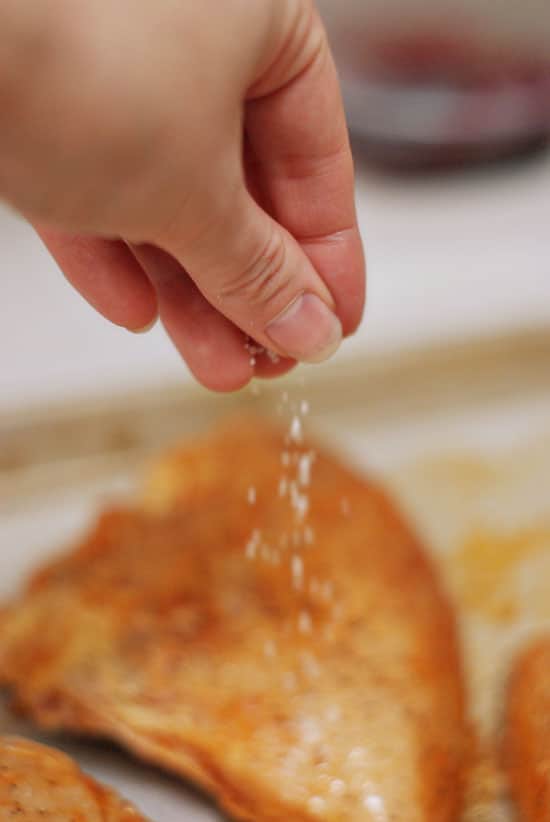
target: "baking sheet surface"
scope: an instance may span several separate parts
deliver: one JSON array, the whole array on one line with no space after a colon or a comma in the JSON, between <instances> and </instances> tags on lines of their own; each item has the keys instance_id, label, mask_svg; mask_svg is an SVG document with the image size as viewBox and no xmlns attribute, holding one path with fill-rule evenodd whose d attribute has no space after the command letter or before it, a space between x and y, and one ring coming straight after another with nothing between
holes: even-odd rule
<instances>
[{"instance_id":1,"label":"baking sheet surface","mask_svg":"<svg viewBox=\"0 0 550 822\"><path fill-rule=\"evenodd\" d=\"M417 380L399 381L391 366L372 378L371 386L360 368L346 379L347 393L337 392L329 377L313 382L299 378L264 389L263 398L247 396L235 404L256 404L275 412L283 391L288 391L290 402L310 401L309 428L362 467L379 476L396 495L440 559L452 595L467 608L462 617L468 672L473 688L473 711L488 739L498 725L504 681L515 650L530 634L550 626L550 611L540 581L550 576L550 381L534 374L532 357L524 368L520 356L508 358L497 345L479 366L485 371L474 375L465 356L451 355L449 371L429 360L415 363ZM0 466L0 598L10 598L30 571L81 533L105 500L131 493L139 466L160 443L193 432L217 416L217 410L205 415L192 404L184 421L161 404L155 415L149 408L136 435L138 409L104 409L93 419L68 412L47 423L49 434L19 420L4 425L4 462ZM111 747L49 738L77 758L86 770L118 789L156 822L213 822L223 817L191 787L137 763ZM485 566L476 567L477 556L487 550L488 534L497 541L524 532L538 543L512 573L491 585ZM497 781L490 795L471 808L467 819L489 822L510 818ZM45 740L31 729L13 718L0 702L0 728ZM477 597L472 591L481 574L485 586ZM130 433L124 431L124 412L133 426ZM509 604L503 619L499 603L504 599Z\"/></svg>"}]
</instances>

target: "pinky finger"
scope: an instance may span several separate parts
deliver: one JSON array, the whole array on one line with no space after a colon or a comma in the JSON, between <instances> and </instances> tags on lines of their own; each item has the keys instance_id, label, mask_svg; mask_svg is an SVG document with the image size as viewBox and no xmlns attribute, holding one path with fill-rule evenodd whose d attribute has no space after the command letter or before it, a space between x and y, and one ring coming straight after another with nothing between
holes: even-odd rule
<instances>
[{"instance_id":1,"label":"pinky finger","mask_svg":"<svg viewBox=\"0 0 550 822\"><path fill-rule=\"evenodd\" d=\"M113 323L131 330L140 330L151 324L157 318L157 303L154 288L134 256L124 242L64 233L50 228L35 226L37 232L68 280L85 299L100 313Z\"/></svg>"}]
</instances>

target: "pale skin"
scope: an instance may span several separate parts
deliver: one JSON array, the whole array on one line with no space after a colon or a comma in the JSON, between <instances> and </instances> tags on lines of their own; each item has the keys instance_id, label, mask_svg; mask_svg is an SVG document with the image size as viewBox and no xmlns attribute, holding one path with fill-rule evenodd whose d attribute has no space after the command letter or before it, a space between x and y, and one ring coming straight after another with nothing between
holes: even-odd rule
<instances>
[{"instance_id":1,"label":"pale skin","mask_svg":"<svg viewBox=\"0 0 550 822\"><path fill-rule=\"evenodd\" d=\"M310 0L87 0L3 0L0 6L0 196L31 221L70 282L106 318L131 330L142 330L159 317L196 378L211 389L226 391L242 387L254 376L273 376L288 371L297 360L317 362L327 358L359 324L364 304L364 261L354 206L353 167L337 78L323 27ZM260 353L253 363L245 345L248 337L280 356L279 363Z\"/></svg>"}]
</instances>

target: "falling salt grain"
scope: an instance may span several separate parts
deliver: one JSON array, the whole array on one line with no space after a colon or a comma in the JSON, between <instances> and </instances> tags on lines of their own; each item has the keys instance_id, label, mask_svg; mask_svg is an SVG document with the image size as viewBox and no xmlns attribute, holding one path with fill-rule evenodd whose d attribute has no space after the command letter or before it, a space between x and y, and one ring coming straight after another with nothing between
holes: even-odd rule
<instances>
[{"instance_id":1,"label":"falling salt grain","mask_svg":"<svg viewBox=\"0 0 550 822\"><path fill-rule=\"evenodd\" d=\"M309 499L307 495L303 494L299 491L297 483L293 480L289 484L291 504L299 519L304 519L307 514L309 507Z\"/></svg>"},{"instance_id":2,"label":"falling salt grain","mask_svg":"<svg viewBox=\"0 0 550 822\"><path fill-rule=\"evenodd\" d=\"M283 676L283 687L288 691L292 691L296 689L297 683L296 675L291 672L286 672Z\"/></svg>"},{"instance_id":3,"label":"falling salt grain","mask_svg":"<svg viewBox=\"0 0 550 822\"><path fill-rule=\"evenodd\" d=\"M387 817L384 800L379 795L371 794L366 794L363 800L363 806L373 814L375 822L386 822Z\"/></svg>"},{"instance_id":4,"label":"falling salt grain","mask_svg":"<svg viewBox=\"0 0 550 822\"><path fill-rule=\"evenodd\" d=\"M300 404L300 413L304 416L308 414L310 409L309 402L306 400L302 400Z\"/></svg>"},{"instance_id":5,"label":"falling salt grain","mask_svg":"<svg viewBox=\"0 0 550 822\"><path fill-rule=\"evenodd\" d=\"M257 496L256 489L253 485L248 488L247 495L248 504L253 505L256 503Z\"/></svg>"},{"instance_id":6,"label":"falling salt grain","mask_svg":"<svg viewBox=\"0 0 550 822\"><path fill-rule=\"evenodd\" d=\"M308 801L308 810L312 813L316 815L323 814L326 809L326 801L322 797L316 796L312 796Z\"/></svg>"},{"instance_id":7,"label":"falling salt grain","mask_svg":"<svg viewBox=\"0 0 550 822\"><path fill-rule=\"evenodd\" d=\"M330 706L327 710L325 716L326 720L330 723L338 722L341 718L341 711L340 707L335 705L336 706Z\"/></svg>"},{"instance_id":8,"label":"falling salt grain","mask_svg":"<svg viewBox=\"0 0 550 822\"><path fill-rule=\"evenodd\" d=\"M315 537L313 529L309 524L304 527L304 540L307 545L313 544Z\"/></svg>"},{"instance_id":9,"label":"falling salt grain","mask_svg":"<svg viewBox=\"0 0 550 822\"><path fill-rule=\"evenodd\" d=\"M288 491L288 482L287 478L284 476L280 478L279 485L279 489L278 489L280 498L284 498L285 497Z\"/></svg>"},{"instance_id":10,"label":"falling salt grain","mask_svg":"<svg viewBox=\"0 0 550 822\"><path fill-rule=\"evenodd\" d=\"M292 558L291 562L291 566L293 582L294 587L298 590L302 589L303 581L304 567L303 560L300 556L295 554Z\"/></svg>"},{"instance_id":11,"label":"falling salt grain","mask_svg":"<svg viewBox=\"0 0 550 822\"><path fill-rule=\"evenodd\" d=\"M299 615L298 622L298 628L301 634L306 634L311 633L312 629L312 622L311 615L306 611L301 611Z\"/></svg>"},{"instance_id":12,"label":"falling salt grain","mask_svg":"<svg viewBox=\"0 0 550 822\"><path fill-rule=\"evenodd\" d=\"M280 362L280 358L278 354L270 349L266 349L266 354L269 359L271 363L277 364Z\"/></svg>"},{"instance_id":13,"label":"falling salt grain","mask_svg":"<svg viewBox=\"0 0 550 822\"><path fill-rule=\"evenodd\" d=\"M311 679L315 679L319 677L321 673L321 668L317 660L313 654L309 653L304 653L301 660L302 664L302 668L305 675Z\"/></svg>"},{"instance_id":14,"label":"falling salt grain","mask_svg":"<svg viewBox=\"0 0 550 822\"><path fill-rule=\"evenodd\" d=\"M301 486L309 486L311 479L311 469L313 458L313 456L311 453L305 454L300 457L298 463L298 479Z\"/></svg>"},{"instance_id":15,"label":"falling salt grain","mask_svg":"<svg viewBox=\"0 0 550 822\"><path fill-rule=\"evenodd\" d=\"M365 748L359 747L354 747L349 753L347 757L349 764L358 766L364 764L366 752Z\"/></svg>"},{"instance_id":16,"label":"falling salt grain","mask_svg":"<svg viewBox=\"0 0 550 822\"><path fill-rule=\"evenodd\" d=\"M264 352L264 348L256 344L251 340L247 340L245 343L245 348L248 352L250 356L249 362L252 367L256 366L257 358L256 360L257 355Z\"/></svg>"},{"instance_id":17,"label":"falling salt grain","mask_svg":"<svg viewBox=\"0 0 550 822\"><path fill-rule=\"evenodd\" d=\"M248 559L254 559L256 556L259 545L260 545L261 535L260 531L255 528L245 548L245 554Z\"/></svg>"},{"instance_id":18,"label":"falling salt grain","mask_svg":"<svg viewBox=\"0 0 550 822\"><path fill-rule=\"evenodd\" d=\"M351 508L349 500L345 497L343 497L340 502L340 509L343 516L349 516L351 512Z\"/></svg>"},{"instance_id":19,"label":"falling salt grain","mask_svg":"<svg viewBox=\"0 0 550 822\"><path fill-rule=\"evenodd\" d=\"M291 421L289 436L292 442L300 444L303 440L302 421L296 414Z\"/></svg>"},{"instance_id":20,"label":"falling salt grain","mask_svg":"<svg viewBox=\"0 0 550 822\"><path fill-rule=\"evenodd\" d=\"M346 786L343 780L339 779L332 779L330 785L329 789L331 794L336 797L340 797L344 795L346 791Z\"/></svg>"},{"instance_id":21,"label":"falling salt grain","mask_svg":"<svg viewBox=\"0 0 550 822\"><path fill-rule=\"evenodd\" d=\"M299 720L299 730L302 743L307 746L317 745L322 740L322 733L318 723L314 718L308 717L304 717Z\"/></svg>"},{"instance_id":22,"label":"falling salt grain","mask_svg":"<svg viewBox=\"0 0 550 822\"><path fill-rule=\"evenodd\" d=\"M269 640L264 643L264 655L268 658L274 658L277 654L277 650L276 643L271 640Z\"/></svg>"},{"instance_id":23,"label":"falling salt grain","mask_svg":"<svg viewBox=\"0 0 550 822\"><path fill-rule=\"evenodd\" d=\"M316 596L319 592L320 588L320 584L317 578L313 577L310 581L309 588L310 593L312 596Z\"/></svg>"},{"instance_id":24,"label":"falling salt grain","mask_svg":"<svg viewBox=\"0 0 550 822\"><path fill-rule=\"evenodd\" d=\"M343 612L343 608L341 604L337 604L333 606L332 611L332 616L334 620L339 620L342 618Z\"/></svg>"},{"instance_id":25,"label":"falling salt grain","mask_svg":"<svg viewBox=\"0 0 550 822\"><path fill-rule=\"evenodd\" d=\"M296 501L296 513L299 519L305 519L309 510L309 500L307 496L303 495L299 495Z\"/></svg>"}]
</instances>

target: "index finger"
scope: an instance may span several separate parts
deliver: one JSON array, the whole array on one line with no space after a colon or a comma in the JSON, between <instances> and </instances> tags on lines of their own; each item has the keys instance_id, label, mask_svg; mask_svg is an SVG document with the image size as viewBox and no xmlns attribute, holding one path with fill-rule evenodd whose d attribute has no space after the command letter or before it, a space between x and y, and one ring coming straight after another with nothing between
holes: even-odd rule
<instances>
[{"instance_id":1,"label":"index finger","mask_svg":"<svg viewBox=\"0 0 550 822\"><path fill-rule=\"evenodd\" d=\"M353 333L360 321L365 301L365 261L357 221L354 197L354 168L337 74L321 22L315 13L310 19L309 46L301 50L301 60L306 59L305 66L297 62L294 76L280 85L269 88L269 78L263 79L261 96L256 96L247 103L246 129L251 151L247 159L247 169L269 213L295 237L331 291L345 334ZM275 77L278 68L275 64L271 70Z\"/></svg>"}]
</instances>

